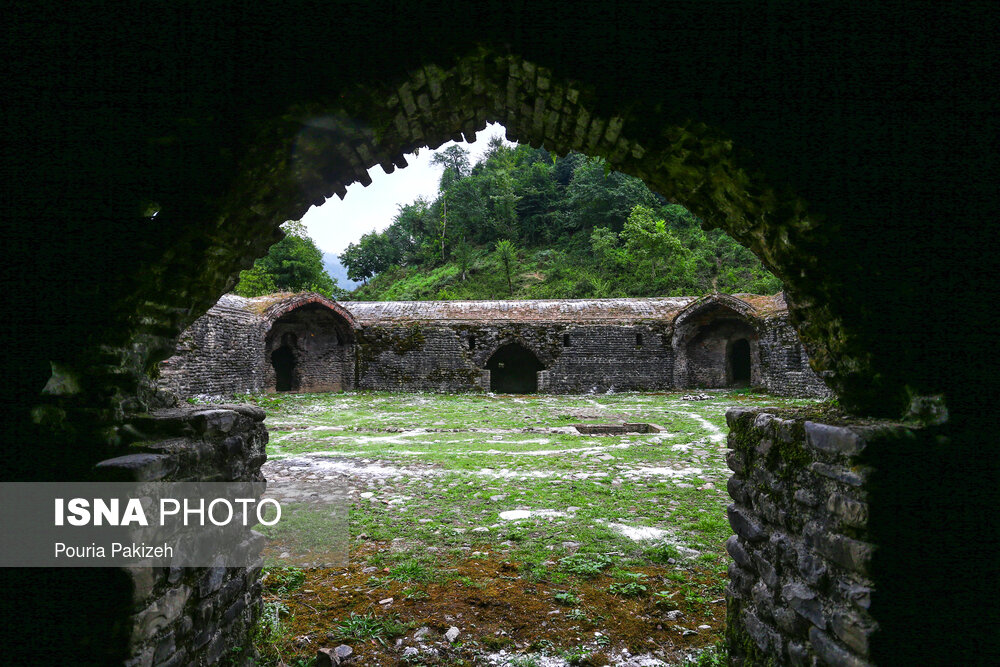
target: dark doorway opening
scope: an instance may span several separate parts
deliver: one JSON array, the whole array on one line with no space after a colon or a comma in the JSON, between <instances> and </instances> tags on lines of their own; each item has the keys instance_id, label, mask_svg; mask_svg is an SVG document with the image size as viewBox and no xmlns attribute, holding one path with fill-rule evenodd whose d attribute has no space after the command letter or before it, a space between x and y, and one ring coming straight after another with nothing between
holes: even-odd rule
<instances>
[{"instance_id":1,"label":"dark doorway opening","mask_svg":"<svg viewBox=\"0 0 1000 667\"><path fill-rule=\"evenodd\" d=\"M738 386L742 386L749 385L751 381L751 354L749 341L746 339L740 339L730 343L729 358L729 363L731 375L731 385Z\"/></svg>"},{"instance_id":2,"label":"dark doorway opening","mask_svg":"<svg viewBox=\"0 0 1000 667\"><path fill-rule=\"evenodd\" d=\"M533 393L537 391L537 372L545 368L532 351L519 344L513 343L502 346L491 356L486 365L490 372L490 390L499 393Z\"/></svg>"},{"instance_id":3,"label":"dark doorway opening","mask_svg":"<svg viewBox=\"0 0 1000 667\"><path fill-rule=\"evenodd\" d=\"M276 391L282 392L292 390L295 361L293 351L287 346L282 346L275 350L271 356L271 362L275 372L276 380Z\"/></svg>"}]
</instances>

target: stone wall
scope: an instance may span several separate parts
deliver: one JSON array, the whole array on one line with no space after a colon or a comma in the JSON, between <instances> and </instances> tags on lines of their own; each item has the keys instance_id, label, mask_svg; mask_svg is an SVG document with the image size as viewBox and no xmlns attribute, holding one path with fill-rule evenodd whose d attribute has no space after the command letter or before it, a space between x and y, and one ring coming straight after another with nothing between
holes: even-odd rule
<instances>
[{"instance_id":1,"label":"stone wall","mask_svg":"<svg viewBox=\"0 0 1000 667\"><path fill-rule=\"evenodd\" d=\"M898 660L905 654L921 655L920 641L902 635L898 621L906 603L905 596L885 592L911 588L917 598L922 583L943 577L916 575L929 558L915 550L903 524L919 524L931 515L918 503L901 512L895 488L925 463L899 465L892 457L911 451L924 438L920 430L889 423L857 423L839 427L796 417L784 419L760 410L733 408L726 413L730 430L727 462L734 473L727 486L734 502L727 511L735 535L725 544L732 558L727 589L727 636L734 665L804 665L933 664Z\"/></svg>"},{"instance_id":2,"label":"stone wall","mask_svg":"<svg viewBox=\"0 0 1000 667\"><path fill-rule=\"evenodd\" d=\"M261 611L261 563L251 567L173 568L130 568L116 581L132 604L122 609L117 625L122 628L127 667L177 667L194 664L211 665L224 660L233 665L252 664L253 652L250 637ZM250 406L224 406L207 410L186 408L168 409L134 417L129 423L130 430L143 438L130 447L131 453L101 462L95 466L95 478L106 481L261 481L267 438L263 410ZM249 549L252 536L248 535L245 547ZM98 592L104 598L109 591Z\"/></svg>"},{"instance_id":3,"label":"stone wall","mask_svg":"<svg viewBox=\"0 0 1000 667\"><path fill-rule=\"evenodd\" d=\"M407 326L380 327L376 326L365 327L359 338L357 385L359 389L411 391L464 391L489 390L488 377L471 363L466 330L415 323Z\"/></svg>"},{"instance_id":4,"label":"stone wall","mask_svg":"<svg viewBox=\"0 0 1000 667\"><path fill-rule=\"evenodd\" d=\"M160 386L179 396L231 396L243 393L257 393L263 391L267 385L265 357L265 322L259 314L246 308L246 300L228 293L180 335L174 355L160 365Z\"/></svg>"},{"instance_id":5,"label":"stone wall","mask_svg":"<svg viewBox=\"0 0 1000 667\"><path fill-rule=\"evenodd\" d=\"M558 347L559 355L555 361L544 373L545 382L540 386L541 390L556 393L576 393L663 389L671 386L672 354L669 343L665 344L664 326L655 324L628 326L571 326L550 331L549 341ZM569 345L565 345L567 335Z\"/></svg>"},{"instance_id":6,"label":"stone wall","mask_svg":"<svg viewBox=\"0 0 1000 667\"><path fill-rule=\"evenodd\" d=\"M830 390L815 375L795 332L789 324L780 297L754 297L763 312L739 298L723 295L700 298L607 300L548 302L374 303L316 304L317 294L278 298L259 315L262 303L228 295L184 334L176 355L163 364L162 384L182 396L205 394L216 396L275 391L275 372L270 362L273 351L283 346L296 351L298 381L290 388L299 392L350 389L413 391L489 391L490 383L489 359L502 345L517 344L532 352L544 369L538 372L538 390L555 393L658 390L687 387L721 387L730 385L728 351L735 340L748 340L752 362L750 384L777 394L827 396ZM286 334L292 334L295 340L286 347ZM447 319L459 312L462 320Z\"/></svg>"},{"instance_id":7,"label":"stone wall","mask_svg":"<svg viewBox=\"0 0 1000 667\"><path fill-rule=\"evenodd\" d=\"M757 339L756 352L759 356L762 386L772 393L777 395L798 396L831 397L832 393L810 366L809 358L796 332L785 318L775 317L764 321Z\"/></svg>"}]
</instances>

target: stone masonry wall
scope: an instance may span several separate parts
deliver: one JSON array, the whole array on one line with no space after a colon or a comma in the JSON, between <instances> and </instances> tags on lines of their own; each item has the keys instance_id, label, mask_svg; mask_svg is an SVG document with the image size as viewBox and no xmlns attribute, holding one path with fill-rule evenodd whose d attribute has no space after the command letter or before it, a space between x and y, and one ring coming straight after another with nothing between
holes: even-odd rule
<instances>
[{"instance_id":1,"label":"stone masonry wall","mask_svg":"<svg viewBox=\"0 0 1000 667\"><path fill-rule=\"evenodd\" d=\"M800 341L797 333L784 316L765 320L756 344L762 371L762 385L770 392L778 395L799 396L832 397L833 393L810 367L808 356Z\"/></svg>"},{"instance_id":2,"label":"stone masonry wall","mask_svg":"<svg viewBox=\"0 0 1000 667\"><path fill-rule=\"evenodd\" d=\"M685 322L682 337L676 336L671 316L623 321L541 321L529 302L518 302L525 311L522 320L483 321L381 320L376 316L358 330L350 330L323 309L310 313L306 294L287 298L272 307L285 309L268 334L267 318L247 306L249 301L228 295L182 335L176 354L161 367L161 384L179 396L206 395L217 396L274 391L276 378L268 357L286 331L296 334L297 372L309 376L292 389L307 391L350 389L413 391L489 391L488 360L501 345L519 343L535 354L545 369L539 373L539 391L557 393L576 393L726 386L727 343L736 338L747 338L751 347L752 369L751 384L782 395L830 396L830 391L811 369L806 354L786 316L756 317L749 305L730 296L723 299L742 305L745 315L711 307ZM304 300L305 308L295 308L295 299Z\"/></svg>"},{"instance_id":3,"label":"stone masonry wall","mask_svg":"<svg viewBox=\"0 0 1000 667\"><path fill-rule=\"evenodd\" d=\"M160 365L160 385L178 396L184 397L201 395L214 396L230 396L243 393L258 393L264 391L267 385L264 332L266 323L258 314L243 307L242 300L232 295L224 295L219 302L181 334L174 355Z\"/></svg>"},{"instance_id":4,"label":"stone masonry wall","mask_svg":"<svg viewBox=\"0 0 1000 667\"><path fill-rule=\"evenodd\" d=\"M733 665L832 665L856 667L871 664L916 664L893 662L905 650L895 633L901 595L879 596L888 588L920 587L910 580L914 562L922 558L884 527L900 523L901 517L876 516L869 508L897 506L888 479L909 476L895 464L881 463L881 453L911 450L920 431L888 423L834 426L798 418L783 419L760 410L733 408L726 414L730 430L727 462L734 473L727 486L733 501L727 512L735 535L725 544L732 558L727 589L727 636Z\"/></svg>"},{"instance_id":5,"label":"stone masonry wall","mask_svg":"<svg viewBox=\"0 0 1000 667\"><path fill-rule=\"evenodd\" d=\"M361 389L411 391L465 391L488 390L489 386L485 374L470 362L467 344L462 331L443 326L432 326L416 323L408 326L388 327L373 326L365 327L359 336L359 348L356 386Z\"/></svg>"},{"instance_id":6,"label":"stone masonry wall","mask_svg":"<svg viewBox=\"0 0 1000 667\"><path fill-rule=\"evenodd\" d=\"M360 342L358 386L364 389L416 391L489 391L489 377L483 369L494 352L503 345L517 342L532 351L547 369L540 373L539 391L558 393L585 393L589 391L662 389L671 386L672 352L663 325L611 326L520 325L507 323L500 325L468 325L434 326L415 324L407 326L369 326L364 329Z\"/></svg>"},{"instance_id":7,"label":"stone masonry wall","mask_svg":"<svg viewBox=\"0 0 1000 667\"><path fill-rule=\"evenodd\" d=\"M567 326L564 333L570 337L570 345L562 348L559 358L545 373L546 382L542 390L557 393L576 393L664 389L670 387L673 370L673 359L669 334L665 333L666 327L660 324L629 326ZM559 345L563 342L559 335Z\"/></svg>"},{"instance_id":8,"label":"stone masonry wall","mask_svg":"<svg viewBox=\"0 0 1000 667\"><path fill-rule=\"evenodd\" d=\"M130 584L132 605L120 622L126 634L127 667L179 667L183 665L213 665L224 661L233 665L253 665L251 634L262 608L260 576L263 562L248 568L128 568L124 586ZM241 405L204 409L176 408L134 417L129 424L130 431L143 438L129 448L134 452L98 463L95 467L96 478L105 481L263 481L260 468L266 457L267 432L263 424L264 412L256 407ZM254 537L248 535L246 548Z\"/></svg>"}]
</instances>

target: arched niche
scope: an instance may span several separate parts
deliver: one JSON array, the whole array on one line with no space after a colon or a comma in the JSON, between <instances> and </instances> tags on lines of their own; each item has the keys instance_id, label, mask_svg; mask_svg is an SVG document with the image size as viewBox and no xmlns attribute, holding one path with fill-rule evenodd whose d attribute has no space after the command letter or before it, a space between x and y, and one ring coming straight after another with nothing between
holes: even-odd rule
<instances>
[{"instance_id":1,"label":"arched niche","mask_svg":"<svg viewBox=\"0 0 1000 667\"><path fill-rule=\"evenodd\" d=\"M737 386L757 386L762 383L758 331L758 320L752 306L736 298L725 295L713 295L690 304L675 320L672 346L674 354L674 384L679 387L719 388Z\"/></svg>"},{"instance_id":2,"label":"arched niche","mask_svg":"<svg viewBox=\"0 0 1000 667\"><path fill-rule=\"evenodd\" d=\"M512 342L499 346L488 359L485 366L490 373L490 391L497 393L535 393L539 389L538 372L544 370L544 366L535 353L521 343Z\"/></svg>"},{"instance_id":3,"label":"arched niche","mask_svg":"<svg viewBox=\"0 0 1000 667\"><path fill-rule=\"evenodd\" d=\"M263 367L267 385L272 391L321 392L346 390L354 387L355 337L356 324L350 314L338 304L319 295L306 294L294 297L271 306L265 314L266 328Z\"/></svg>"}]
</instances>

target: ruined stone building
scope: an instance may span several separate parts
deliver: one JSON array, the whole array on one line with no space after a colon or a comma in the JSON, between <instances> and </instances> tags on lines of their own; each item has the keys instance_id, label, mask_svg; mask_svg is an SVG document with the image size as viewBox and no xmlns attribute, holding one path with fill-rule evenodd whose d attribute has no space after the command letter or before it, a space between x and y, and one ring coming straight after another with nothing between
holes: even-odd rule
<instances>
[{"instance_id":1,"label":"ruined stone building","mask_svg":"<svg viewBox=\"0 0 1000 667\"><path fill-rule=\"evenodd\" d=\"M759 387L780 394L828 396L829 390L808 366L808 359L794 329L789 325L784 297L750 295L693 297L515 301L335 302L313 293L246 298L228 294L181 335L176 354L161 365L162 384L182 396L201 395L218 396L276 391L335 391L351 389L452 392L465 391L576 393L680 388Z\"/></svg>"}]
</instances>

